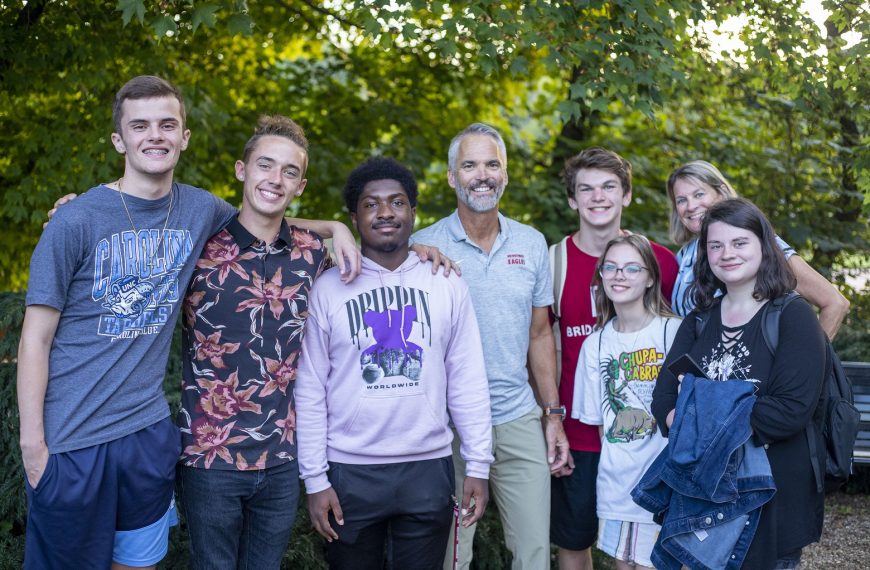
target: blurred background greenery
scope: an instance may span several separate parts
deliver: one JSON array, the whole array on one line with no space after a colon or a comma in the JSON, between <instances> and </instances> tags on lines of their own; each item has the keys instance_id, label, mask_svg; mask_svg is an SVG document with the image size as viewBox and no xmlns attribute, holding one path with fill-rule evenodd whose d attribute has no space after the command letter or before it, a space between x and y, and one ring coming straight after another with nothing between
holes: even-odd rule
<instances>
[{"instance_id":1,"label":"blurred background greenery","mask_svg":"<svg viewBox=\"0 0 870 570\"><path fill-rule=\"evenodd\" d=\"M446 148L451 137L473 120L491 123L505 133L510 181L503 203L505 213L542 230L551 242L577 228L576 216L567 206L558 174L565 158L589 145L605 146L627 157L634 166L634 200L623 216L623 226L669 246L664 182L672 168L699 157L717 164L740 193L755 201L771 218L778 232L814 267L837 283L852 302L852 310L835 344L843 360L870 360L870 292L867 285L870 232L869 57L870 16L866 2L844 0L699 2L686 0L467 1L381 0L331 1L145 0L1 0L0 15L0 225L0 315L0 452L6 458L0 477L0 567L20 567L24 512L14 387L15 356L29 259L48 209L59 196L118 178L124 163L110 146L112 95L127 79L138 74L159 74L180 86L185 95L192 140L177 169L177 179L206 188L236 204L242 198L231 169L260 113L282 113L302 124L311 142L308 190L289 212L297 216L346 220L339 193L346 175L360 160L375 154L391 155L408 164L420 179L419 227L429 224L453 210L455 198L446 184ZM302 511L286 563L293 568L320 568L322 547ZM478 532L476 568L504 568L507 560L496 519L491 512ZM177 530L165 567L187 567L183 534ZM169 399L177 403L180 373L176 347L165 380Z\"/></svg>"}]
</instances>

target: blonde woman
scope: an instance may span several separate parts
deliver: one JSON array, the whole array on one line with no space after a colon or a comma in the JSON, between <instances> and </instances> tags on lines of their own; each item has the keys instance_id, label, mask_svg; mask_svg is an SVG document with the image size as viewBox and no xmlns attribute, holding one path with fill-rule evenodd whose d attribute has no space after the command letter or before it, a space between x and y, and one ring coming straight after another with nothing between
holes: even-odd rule
<instances>
[{"instance_id":1,"label":"blonde woman","mask_svg":"<svg viewBox=\"0 0 870 570\"><path fill-rule=\"evenodd\" d=\"M677 255L679 272L672 296L672 308L679 315L685 317L696 305L691 290L695 279L693 271L698 256L697 245L702 222L707 210L723 199L738 197L737 193L717 168L709 162L698 160L684 164L672 172L667 182L667 192L670 199L670 231L672 239L681 247ZM849 310L849 302L834 286L808 264L785 242L777 236L777 243L785 255L789 266L797 279L797 292L819 309L820 325L832 340Z\"/></svg>"}]
</instances>

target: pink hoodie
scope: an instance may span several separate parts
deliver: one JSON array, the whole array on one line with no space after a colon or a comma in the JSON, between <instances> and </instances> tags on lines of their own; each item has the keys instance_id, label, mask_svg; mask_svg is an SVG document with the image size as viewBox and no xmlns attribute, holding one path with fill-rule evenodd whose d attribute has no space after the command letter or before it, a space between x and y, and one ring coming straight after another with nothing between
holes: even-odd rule
<instances>
[{"instance_id":1,"label":"pink hoodie","mask_svg":"<svg viewBox=\"0 0 870 570\"><path fill-rule=\"evenodd\" d=\"M316 282L310 293L309 308L295 390L300 475L309 494L329 488L327 461L355 464L382 464L415 461L450 456L453 435L448 423L451 419L458 432L467 476L488 478L491 455L491 426L489 393L479 332L468 289L463 281L455 276L431 275L431 263L422 263L413 252L397 270L390 271L363 257L362 274L347 286L340 281L338 269L327 270Z\"/></svg>"}]
</instances>

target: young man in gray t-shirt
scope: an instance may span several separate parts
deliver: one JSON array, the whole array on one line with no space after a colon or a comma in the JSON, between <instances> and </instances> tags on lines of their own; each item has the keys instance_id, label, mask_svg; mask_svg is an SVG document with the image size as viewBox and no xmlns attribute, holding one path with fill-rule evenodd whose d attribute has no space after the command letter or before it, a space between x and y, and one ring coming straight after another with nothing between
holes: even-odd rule
<instances>
[{"instance_id":1,"label":"young man in gray t-shirt","mask_svg":"<svg viewBox=\"0 0 870 570\"><path fill-rule=\"evenodd\" d=\"M177 89L158 77L142 76L129 81L115 96L112 144L125 158L124 176L115 182L97 186L58 212L46 229L32 256L25 317L20 344L17 388L21 423L20 439L28 497L25 567L108 567L113 563L137 567L153 566L166 554L168 530L174 519L172 500L175 464L180 446L162 390L162 382L181 295L205 240L231 218L235 209L204 190L172 182L174 168L189 139L183 101Z\"/></svg>"}]
</instances>

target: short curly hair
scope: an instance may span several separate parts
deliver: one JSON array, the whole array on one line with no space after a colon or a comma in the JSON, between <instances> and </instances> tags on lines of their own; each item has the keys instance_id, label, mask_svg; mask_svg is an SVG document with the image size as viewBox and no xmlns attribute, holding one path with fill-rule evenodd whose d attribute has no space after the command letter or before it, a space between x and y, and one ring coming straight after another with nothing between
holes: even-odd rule
<instances>
[{"instance_id":1,"label":"short curly hair","mask_svg":"<svg viewBox=\"0 0 870 570\"><path fill-rule=\"evenodd\" d=\"M309 144L307 139L301 126L291 119L282 115L260 115L257 126L254 132L245 145L243 152L243 162L247 163L256 145L261 138L267 136L276 136L288 139L304 150L306 155L306 168L307 166L307 156L309 148Z\"/></svg>"},{"instance_id":2,"label":"short curly hair","mask_svg":"<svg viewBox=\"0 0 870 570\"><path fill-rule=\"evenodd\" d=\"M357 166L349 175L343 190L343 195L348 212L356 212L359 199L365 186L370 182L378 180L395 180L401 185L407 196L411 207L416 207L418 192L417 183L413 173L409 169L393 158L387 157L372 157Z\"/></svg>"}]
</instances>

